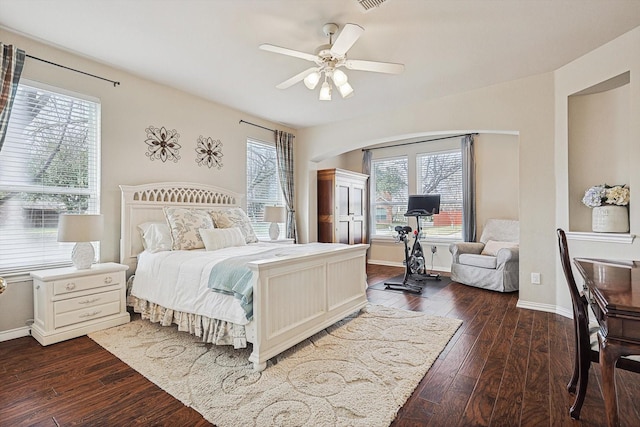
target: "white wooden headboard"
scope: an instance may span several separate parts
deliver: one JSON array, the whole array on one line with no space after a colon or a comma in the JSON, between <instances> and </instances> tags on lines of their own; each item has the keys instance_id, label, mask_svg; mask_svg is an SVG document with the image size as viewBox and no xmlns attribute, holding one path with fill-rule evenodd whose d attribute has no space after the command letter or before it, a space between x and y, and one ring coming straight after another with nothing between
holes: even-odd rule
<instances>
[{"instance_id":1,"label":"white wooden headboard","mask_svg":"<svg viewBox=\"0 0 640 427\"><path fill-rule=\"evenodd\" d=\"M221 188L203 184L180 182L162 182L134 186L120 185L121 193L121 228L120 251L120 262L129 266L129 273L134 272L137 264L137 256L143 249L142 241L137 226L145 222L152 221L162 222L166 220L162 208L168 206L174 207L197 208L203 209L239 207L244 195Z\"/></svg>"}]
</instances>

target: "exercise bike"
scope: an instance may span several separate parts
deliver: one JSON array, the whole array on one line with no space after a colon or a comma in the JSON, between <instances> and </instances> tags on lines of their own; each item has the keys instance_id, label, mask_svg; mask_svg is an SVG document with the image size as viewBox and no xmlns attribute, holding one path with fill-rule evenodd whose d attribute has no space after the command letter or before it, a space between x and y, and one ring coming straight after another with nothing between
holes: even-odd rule
<instances>
[{"instance_id":1,"label":"exercise bike","mask_svg":"<svg viewBox=\"0 0 640 427\"><path fill-rule=\"evenodd\" d=\"M405 258L403 263L405 266L405 273L402 283L397 283L385 282L385 289L400 290L404 290L415 293L422 293L423 288L423 284L415 282L422 282L428 280L441 280L440 275L432 272L427 272L423 248L420 242L422 235L420 224L420 217L433 215L422 213L408 213L404 216L416 216L417 228L413 233L414 241L411 250L409 250L409 235L412 231L411 226L396 226L394 230L396 231L396 242L404 242ZM432 249L432 258L434 252Z\"/></svg>"}]
</instances>

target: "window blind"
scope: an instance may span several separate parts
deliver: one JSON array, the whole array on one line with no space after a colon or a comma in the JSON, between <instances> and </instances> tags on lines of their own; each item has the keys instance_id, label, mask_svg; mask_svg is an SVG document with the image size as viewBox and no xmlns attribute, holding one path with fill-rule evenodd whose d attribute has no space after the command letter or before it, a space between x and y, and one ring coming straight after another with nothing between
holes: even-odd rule
<instances>
[{"instance_id":1,"label":"window blind","mask_svg":"<svg viewBox=\"0 0 640 427\"><path fill-rule=\"evenodd\" d=\"M387 236L395 235L395 226L400 225L406 225L406 219L403 214L406 212L408 201L408 159L405 155L401 157L380 159L372 161L372 188L374 193L372 223L375 225L372 228L372 235Z\"/></svg>"},{"instance_id":2,"label":"window blind","mask_svg":"<svg viewBox=\"0 0 640 427\"><path fill-rule=\"evenodd\" d=\"M283 205L283 197L281 187L278 180L276 153L275 144L270 144L260 141L249 139L247 142L247 213L250 219L256 235L260 238L269 238L269 229L270 223L263 222L264 210L265 206L270 205Z\"/></svg>"},{"instance_id":3,"label":"window blind","mask_svg":"<svg viewBox=\"0 0 640 427\"><path fill-rule=\"evenodd\" d=\"M57 243L58 215L65 212L74 213L99 213L99 181L100 101L33 82L23 82L19 85L10 118L4 145L0 153L0 273L7 275L27 272L33 269L70 264L70 254L74 243Z\"/></svg>"},{"instance_id":4,"label":"window blind","mask_svg":"<svg viewBox=\"0 0 640 427\"><path fill-rule=\"evenodd\" d=\"M420 154L416 156L416 164L417 187L419 194L441 194L440 214L426 219L427 226L423 229L425 234L444 237L461 238L462 216L462 152L458 149L454 150Z\"/></svg>"}]
</instances>

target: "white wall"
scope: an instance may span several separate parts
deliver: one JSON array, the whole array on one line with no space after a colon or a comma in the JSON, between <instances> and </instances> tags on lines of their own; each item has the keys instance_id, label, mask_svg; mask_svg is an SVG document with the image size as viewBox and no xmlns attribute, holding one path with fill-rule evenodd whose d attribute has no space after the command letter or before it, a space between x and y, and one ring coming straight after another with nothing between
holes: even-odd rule
<instances>
[{"instance_id":1,"label":"white wall","mask_svg":"<svg viewBox=\"0 0 640 427\"><path fill-rule=\"evenodd\" d=\"M105 219L105 235L101 242L101 261L119 261L120 213L120 198L119 183L132 185L159 181L182 181L206 183L226 188L242 194L246 192L246 138L250 137L271 141L273 133L238 122L241 118L270 128L294 131L212 102L170 88L43 44L1 29L0 38L5 44L14 44L28 54L73 68L121 82L118 88L109 83L30 59L26 59L22 77L99 98L102 110L101 209ZM29 281L9 283L9 287L22 286L30 289L11 290L0 296L0 332L23 327L27 319L33 318L30 285ZM150 126L176 129L180 135L181 159L176 163L171 162L151 161L144 155L147 149L145 129ZM200 135L222 141L223 169L199 167L196 162L196 141Z\"/></svg>"}]
</instances>

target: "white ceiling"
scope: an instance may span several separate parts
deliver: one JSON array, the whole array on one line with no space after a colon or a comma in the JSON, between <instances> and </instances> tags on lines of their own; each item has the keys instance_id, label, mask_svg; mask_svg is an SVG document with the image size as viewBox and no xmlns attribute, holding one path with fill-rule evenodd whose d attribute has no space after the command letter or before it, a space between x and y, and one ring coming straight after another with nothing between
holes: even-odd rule
<instances>
[{"instance_id":1,"label":"white ceiling","mask_svg":"<svg viewBox=\"0 0 640 427\"><path fill-rule=\"evenodd\" d=\"M356 0L0 0L0 26L35 38L132 73L293 128L308 127L395 109L428 98L435 98L554 70L635 27L640 25L640 0L389 0L380 7L365 12ZM275 89L276 85L312 65L307 61L259 50L260 43L268 43L311 53L327 41L321 27L327 22L360 24L366 31L348 53L348 58L403 63L406 69L401 76L346 70L356 95L343 100L335 90L332 102L318 101L318 89L310 91L301 82L286 90Z\"/></svg>"}]
</instances>

